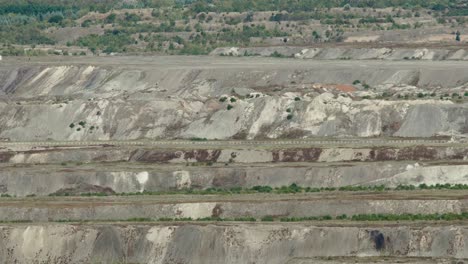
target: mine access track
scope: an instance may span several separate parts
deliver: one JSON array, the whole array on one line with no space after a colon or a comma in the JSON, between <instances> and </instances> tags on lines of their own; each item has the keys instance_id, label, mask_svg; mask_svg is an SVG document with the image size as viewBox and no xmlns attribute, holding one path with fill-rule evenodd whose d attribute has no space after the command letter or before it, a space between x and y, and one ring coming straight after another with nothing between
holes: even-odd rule
<instances>
[{"instance_id":1,"label":"mine access track","mask_svg":"<svg viewBox=\"0 0 468 264\"><path fill-rule=\"evenodd\" d=\"M343 145L362 146L382 146L415 145L468 145L468 142L464 141L463 142L447 140L421 139L333 139L329 140L311 139L306 140L157 140L153 141L147 140L120 140L98 141L27 141L23 142L11 141L6 141L0 142L0 147L13 147L17 146L26 147L41 147L64 146L89 146L100 145L123 146L153 146L176 147L209 146L271 146L298 146L302 147L315 146L339 146Z\"/></svg>"}]
</instances>

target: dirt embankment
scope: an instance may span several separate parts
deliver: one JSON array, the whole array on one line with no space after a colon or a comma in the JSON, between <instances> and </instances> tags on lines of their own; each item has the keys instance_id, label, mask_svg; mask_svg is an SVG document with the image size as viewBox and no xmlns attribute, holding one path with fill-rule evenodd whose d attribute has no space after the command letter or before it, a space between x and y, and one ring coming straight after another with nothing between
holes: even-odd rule
<instances>
[{"instance_id":1,"label":"dirt embankment","mask_svg":"<svg viewBox=\"0 0 468 264\"><path fill-rule=\"evenodd\" d=\"M218 188L227 189L236 187L251 188L255 186L266 186L275 187L288 186L294 183L304 187L339 187L356 185L365 186L385 185L389 187L395 187L399 185L442 184L468 184L466 176L468 172L468 166L464 162L448 164L444 164L409 161L405 162L389 163L385 162L367 163L354 162L350 163L313 164L297 163L253 164L249 166L237 164L216 164L212 166L202 165L195 166L177 165L156 165L127 164L123 168L121 163L116 166L107 166L94 164L77 166L71 165L62 165L15 167L3 167L0 176L0 194L22 197L29 195L44 196L51 194L70 195L84 193L133 193L145 191L152 192L163 192L190 189L197 190L211 188Z\"/></svg>"},{"instance_id":2,"label":"dirt embankment","mask_svg":"<svg viewBox=\"0 0 468 264\"><path fill-rule=\"evenodd\" d=\"M139 224L90 225L17 225L0 227L0 234L3 238L0 250L0 263L20 263L45 262L53 264L69 263L118 262L141 263L181 263L185 264L226 263L230 264L245 263L272 264L299 263L295 261L319 257L356 257L360 256L401 257L413 257L448 258L456 263L468 257L468 250L465 241L468 235L468 231L464 225L418 227L405 225L393 226L371 226L367 227L351 226L317 226L306 224L215 224L151 225Z\"/></svg>"},{"instance_id":3,"label":"dirt embankment","mask_svg":"<svg viewBox=\"0 0 468 264\"><path fill-rule=\"evenodd\" d=\"M346 215L351 216L362 214L445 214L450 213L457 214L464 213L468 201L459 195L449 195L440 191L438 197L436 193L428 199L424 198L427 193L418 196L414 193L385 193L351 194L344 192L339 193L283 195L273 194L235 196L194 196L189 198L178 196L144 196L94 198L77 198L69 199L58 197L53 198L21 199L5 199L0 202L0 221L29 221L36 222L80 220L87 221L124 220L138 218L160 219L165 218L188 218L196 219L210 217L233 218L252 217L259 219L267 216L282 217L313 217Z\"/></svg>"},{"instance_id":4,"label":"dirt embankment","mask_svg":"<svg viewBox=\"0 0 468 264\"><path fill-rule=\"evenodd\" d=\"M236 48L238 47L223 48L217 48L210 54L213 55L245 56L246 55L250 56L254 55L267 57L274 56L294 57L298 59L331 60L389 60L393 61L398 60L413 60L436 61L450 60L455 61L464 61L468 60L468 50L461 46L436 48L417 47L413 48L393 47L386 46L378 47L366 47L360 48L352 45L346 46L338 46L334 47L326 46L319 47L287 46L256 47Z\"/></svg>"}]
</instances>

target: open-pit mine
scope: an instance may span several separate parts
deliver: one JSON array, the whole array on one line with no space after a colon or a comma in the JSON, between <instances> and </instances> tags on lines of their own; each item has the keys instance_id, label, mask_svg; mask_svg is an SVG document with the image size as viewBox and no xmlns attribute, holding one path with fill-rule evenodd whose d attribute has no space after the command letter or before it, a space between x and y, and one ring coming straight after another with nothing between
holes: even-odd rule
<instances>
[{"instance_id":1,"label":"open-pit mine","mask_svg":"<svg viewBox=\"0 0 468 264\"><path fill-rule=\"evenodd\" d=\"M86 263L245 264L432 263L468 263L468 86L468 69L464 51L424 51L420 59L404 60L406 56L416 57L422 51L342 50L340 58L327 56L337 51L321 49L296 49L292 58L218 56L226 52L220 49L209 56L140 56L3 58L0 67L0 263Z\"/></svg>"}]
</instances>

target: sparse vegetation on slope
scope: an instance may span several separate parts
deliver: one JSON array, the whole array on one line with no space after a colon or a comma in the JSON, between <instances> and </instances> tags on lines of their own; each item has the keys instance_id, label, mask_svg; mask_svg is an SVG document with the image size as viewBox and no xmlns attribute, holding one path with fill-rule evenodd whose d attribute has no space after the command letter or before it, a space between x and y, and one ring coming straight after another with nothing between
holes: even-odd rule
<instances>
[{"instance_id":1,"label":"sparse vegetation on slope","mask_svg":"<svg viewBox=\"0 0 468 264\"><path fill-rule=\"evenodd\" d=\"M424 1L418 0L409 1L391 0L361 1L354 3L340 0L332 1L325 0L277 1L256 0L252 1L241 0L215 1L180 1L176 0L162 1L139 0L135 1L95 1L89 0L69 1L41 0L31 3L24 1L11 1L1 0L0 5L0 44L21 45L22 52L14 52L10 49L2 48L3 55L25 55L24 48L34 50L33 45L44 45L61 46L56 54L64 54L62 48L65 42L72 54L79 54L78 47L86 48L93 53L111 53L148 52L172 54L188 54L197 55L206 54L215 48L226 46L246 46L262 44L286 45L295 39L304 43L343 42L345 33L363 29L375 32L379 30L404 30L417 29L433 24L419 21L420 16L430 18L442 24L447 24L450 20L453 26L463 26L467 20L462 17L468 13L468 8L459 1L455 0ZM77 36L68 38L59 31L81 31ZM462 32L454 31L453 41L460 41ZM272 53L271 57L285 57L280 53ZM48 54L36 52L29 54L37 55ZM314 21L318 21L321 26L317 27ZM392 7L392 10L382 8Z\"/></svg>"}]
</instances>

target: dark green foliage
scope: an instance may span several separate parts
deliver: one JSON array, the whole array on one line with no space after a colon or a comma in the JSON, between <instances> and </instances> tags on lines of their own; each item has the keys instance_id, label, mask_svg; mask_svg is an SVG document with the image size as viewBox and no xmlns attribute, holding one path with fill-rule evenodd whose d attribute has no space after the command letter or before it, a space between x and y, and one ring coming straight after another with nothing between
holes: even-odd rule
<instances>
[{"instance_id":1,"label":"dark green foliage","mask_svg":"<svg viewBox=\"0 0 468 264\"><path fill-rule=\"evenodd\" d=\"M104 19L86 20L80 26L87 27L94 25L113 24L117 31L107 32L103 36L94 35L84 36L77 41L69 44L87 47L94 53L102 51L106 53L133 51L135 40L131 35L145 33L190 31L193 27L186 22L185 26L176 25L182 18L191 16L199 21L195 26L197 34L192 34L189 40L176 40L181 46L169 44L171 54L204 55L220 46L248 46L252 38L288 37L291 33L288 29L283 29L282 21L300 21L314 19L333 26L350 26L353 19L359 20L359 25L374 23L390 23L389 29L410 29L410 24L398 24L391 15L378 17L374 16L364 16L349 9L358 8L373 8L400 7L413 12L420 8L428 8L443 21L450 21L450 16L468 15L468 8L461 4L460 0L381 0L363 1L333 0L269 1L271 0L227 0L223 1L201 0L169 0L165 1L151 0L122 1L102 0L0 0L0 16L8 17L8 23L0 24L0 39L5 43L26 45L35 44L55 44L54 40L47 36L45 29L54 26L73 26L77 19L89 12L97 11L102 13L125 8L153 8L152 16L161 19L161 23L144 23L138 13L128 11L122 18L111 12ZM228 26L215 32L208 31L205 23L211 21L214 17L207 12L242 12L241 16L225 16L224 23ZM341 41L342 35L341 28L325 31L323 38L320 32L313 31L312 41ZM278 26L273 29L254 22L255 11L269 11L271 15L269 20L277 22ZM138 39L148 46L147 51L163 51L156 48L162 41L145 41L151 39ZM340 13L328 12L326 8L341 7L348 11ZM11 49L2 54L23 55L19 51ZM270 55L274 57L285 57L277 52ZM456 34L455 39L461 41L460 34ZM167 37L173 40L177 37Z\"/></svg>"},{"instance_id":2,"label":"dark green foliage","mask_svg":"<svg viewBox=\"0 0 468 264\"><path fill-rule=\"evenodd\" d=\"M0 38L3 43L7 42L17 44L27 45L34 44L47 44L51 45L55 44L55 41L46 36L40 29L37 23L33 23L31 24L27 24L20 27L6 26L0 26Z\"/></svg>"},{"instance_id":3,"label":"dark green foliage","mask_svg":"<svg viewBox=\"0 0 468 264\"><path fill-rule=\"evenodd\" d=\"M205 138L201 138L195 137L194 138L190 138L191 141L206 141L209 139Z\"/></svg>"},{"instance_id":4,"label":"dark green foliage","mask_svg":"<svg viewBox=\"0 0 468 264\"><path fill-rule=\"evenodd\" d=\"M280 58L284 58L285 56L280 53L276 51L275 51L269 56L271 57Z\"/></svg>"},{"instance_id":5,"label":"dark green foliage","mask_svg":"<svg viewBox=\"0 0 468 264\"><path fill-rule=\"evenodd\" d=\"M141 20L141 18L137 15L132 13L132 14L127 13L125 14L125 18L124 20L128 22L137 22Z\"/></svg>"},{"instance_id":6,"label":"dark green foliage","mask_svg":"<svg viewBox=\"0 0 468 264\"><path fill-rule=\"evenodd\" d=\"M233 106L229 104L227 107L227 110L230 110L234 108Z\"/></svg>"},{"instance_id":7,"label":"dark green foliage","mask_svg":"<svg viewBox=\"0 0 468 264\"><path fill-rule=\"evenodd\" d=\"M348 218L346 214L342 214L344 215L337 216L336 219L339 220L344 220Z\"/></svg>"},{"instance_id":8,"label":"dark green foliage","mask_svg":"<svg viewBox=\"0 0 468 264\"><path fill-rule=\"evenodd\" d=\"M264 222L270 222L274 221L274 217L272 216L265 216L261 218L261 221Z\"/></svg>"},{"instance_id":9,"label":"dark green foliage","mask_svg":"<svg viewBox=\"0 0 468 264\"><path fill-rule=\"evenodd\" d=\"M202 45L194 44L186 44L182 50L180 50L180 54L185 55L204 55L208 54L210 50L206 47Z\"/></svg>"},{"instance_id":10,"label":"dark green foliage","mask_svg":"<svg viewBox=\"0 0 468 264\"><path fill-rule=\"evenodd\" d=\"M58 24L62 22L64 18L62 15L54 15L52 16L48 19L48 20L49 23L53 23Z\"/></svg>"},{"instance_id":11,"label":"dark green foliage","mask_svg":"<svg viewBox=\"0 0 468 264\"><path fill-rule=\"evenodd\" d=\"M63 12L68 8L60 3L55 4L49 3L53 1L36 1L32 2L28 1L20 1L22 0L17 1L1 0L0 3L0 14L8 14L10 13L26 15L35 15L51 13L56 12Z\"/></svg>"},{"instance_id":12,"label":"dark green foliage","mask_svg":"<svg viewBox=\"0 0 468 264\"><path fill-rule=\"evenodd\" d=\"M100 192L96 193L81 193L80 196L97 196L99 197L108 196L108 194L103 192Z\"/></svg>"},{"instance_id":13,"label":"dark green foliage","mask_svg":"<svg viewBox=\"0 0 468 264\"><path fill-rule=\"evenodd\" d=\"M185 3L192 3L188 6L193 13L206 12L219 12L223 11L230 12L261 11L279 11L298 12L302 11L309 12L313 12L317 8L343 7L350 2L349 1L343 0L312 0L290 1L251 0L228 0L215 2L198 0L199 1L185 1ZM416 7L420 7L429 8L435 11L444 11L447 7L456 6L459 0L440 0L436 1L418 0L373 0L371 1L355 1L352 7L369 8L402 7L409 9ZM277 16L274 13L272 21L281 21L281 16Z\"/></svg>"},{"instance_id":14,"label":"dark green foliage","mask_svg":"<svg viewBox=\"0 0 468 264\"><path fill-rule=\"evenodd\" d=\"M104 50L104 52L108 53L115 52L122 52L126 50L126 46L134 43L134 41L129 34L123 32L118 30L112 30L114 31L107 32L103 35L99 35L93 34L83 37L79 38L76 42L77 45L84 47L92 48L96 49L96 48Z\"/></svg>"},{"instance_id":15,"label":"dark green foliage","mask_svg":"<svg viewBox=\"0 0 468 264\"><path fill-rule=\"evenodd\" d=\"M134 193L128 193L112 194L122 196L145 195L159 195L180 194L203 195L208 195L237 194L262 193L283 194L304 193L327 192L337 191L358 192L380 192L392 190L399 191L428 190L468 190L468 185L464 184L440 184L430 185L422 184L418 186L410 185L399 185L394 188L390 188L383 185L371 186L345 186L337 188L333 187L322 187L318 188L310 187L302 187L294 183L288 186L276 187L275 188L268 186L255 186L251 188L234 187L229 189L221 188L210 188L202 190L190 189L174 191L156 192L147 191ZM86 196L101 196L101 193L93 194L95 193L86 193ZM205 139L194 138L195 141L204 141Z\"/></svg>"},{"instance_id":16,"label":"dark green foliage","mask_svg":"<svg viewBox=\"0 0 468 264\"><path fill-rule=\"evenodd\" d=\"M116 16L117 18L116 14L112 13L113 14L108 15L105 20L105 23L110 24L114 23L116 20Z\"/></svg>"},{"instance_id":17,"label":"dark green foliage","mask_svg":"<svg viewBox=\"0 0 468 264\"><path fill-rule=\"evenodd\" d=\"M92 21L88 19L88 20L83 21L81 25L81 27L85 27L85 28L90 26L92 23Z\"/></svg>"},{"instance_id":18,"label":"dark green foliage","mask_svg":"<svg viewBox=\"0 0 468 264\"><path fill-rule=\"evenodd\" d=\"M272 188L268 186L255 186L251 189L253 190L261 193L268 193L272 192L273 188Z\"/></svg>"},{"instance_id":19,"label":"dark green foliage","mask_svg":"<svg viewBox=\"0 0 468 264\"><path fill-rule=\"evenodd\" d=\"M468 220L468 212L464 212L459 214L451 213L437 214L360 214L349 216L345 215L345 214L334 217L330 215L297 217L286 217L278 218L274 216L267 215L260 218L260 221L265 222L273 222L277 219L282 222L295 222L318 221L329 221L333 220L348 221L428 221L463 221ZM119 219L105 220L92 220L94 222L162 222L186 222L190 221L205 222L255 222L258 220L254 217L250 216L231 218L212 217L204 217L196 219L193 219L189 217L179 218L162 217L158 219L154 219L145 217L140 217L117 220ZM70 219L64 219L62 220L56 220L51 222L65 223L74 222L89 222L90 220L79 221ZM1 221L1 223L27 223L31 221L13 220L11 221ZM11 197L9 194L1 194L0 197Z\"/></svg>"}]
</instances>

